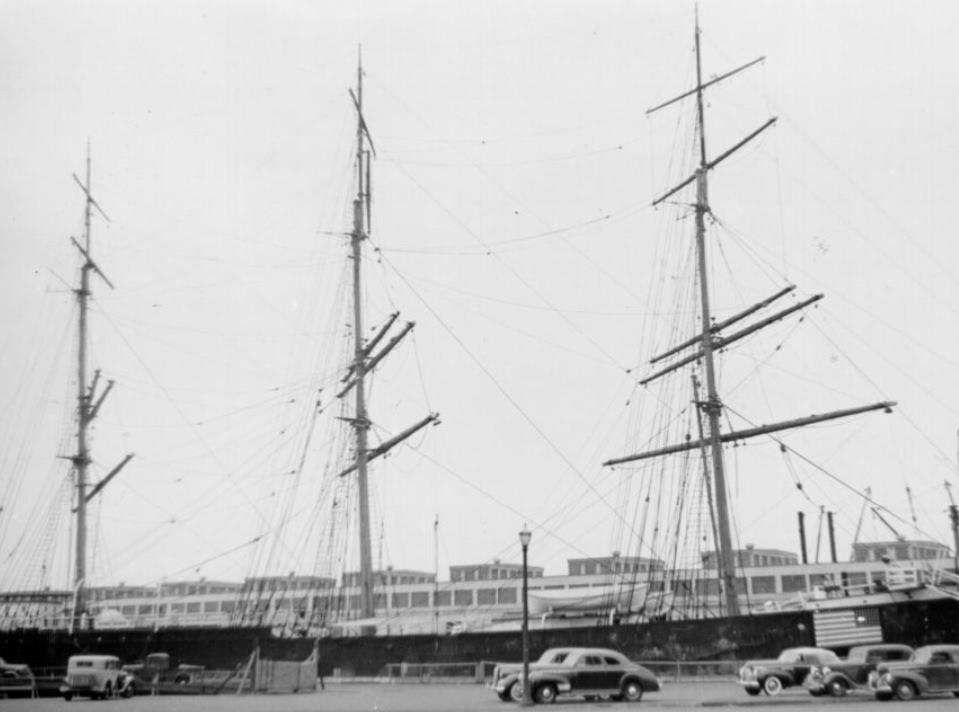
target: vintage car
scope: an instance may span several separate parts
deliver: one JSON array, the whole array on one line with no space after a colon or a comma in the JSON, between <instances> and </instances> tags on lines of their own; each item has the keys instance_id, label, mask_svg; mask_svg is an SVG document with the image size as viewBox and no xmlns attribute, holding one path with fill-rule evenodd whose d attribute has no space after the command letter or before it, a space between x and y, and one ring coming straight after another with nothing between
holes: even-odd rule
<instances>
[{"instance_id":1,"label":"vintage car","mask_svg":"<svg viewBox=\"0 0 959 712\"><path fill-rule=\"evenodd\" d=\"M907 662L892 662L880 664L875 674L875 695L878 700L886 701L895 697L901 700L911 700L922 694L951 692L954 696L959 697L959 645L947 645L939 644L918 648Z\"/></svg>"},{"instance_id":2,"label":"vintage car","mask_svg":"<svg viewBox=\"0 0 959 712\"><path fill-rule=\"evenodd\" d=\"M205 670L204 666L183 664L171 668L170 656L166 653L160 652L147 655L143 662L123 665L122 670L130 674L141 688L160 683L175 683L181 685L187 684L194 681L198 675Z\"/></svg>"},{"instance_id":3,"label":"vintage car","mask_svg":"<svg viewBox=\"0 0 959 712\"><path fill-rule=\"evenodd\" d=\"M876 671L878 665L884 662L905 661L911 657L913 650L910 646L897 644L875 644L858 646L851 648L846 658L837 663L813 667L803 683L813 696L819 696L827 693L835 697L841 697L851 690L869 687L870 674Z\"/></svg>"},{"instance_id":4,"label":"vintage car","mask_svg":"<svg viewBox=\"0 0 959 712\"><path fill-rule=\"evenodd\" d=\"M529 664L529 684L532 701L551 704L560 695L597 699L604 695L614 700L639 701L644 692L658 691L661 687L660 682L651 671L629 660L620 653L612 650L595 648L555 648L546 650L538 660ZM519 663L497 664L488 687L504 701L522 701L524 693L523 665Z\"/></svg>"},{"instance_id":5,"label":"vintage car","mask_svg":"<svg viewBox=\"0 0 959 712\"><path fill-rule=\"evenodd\" d=\"M749 695L757 695L762 691L771 696L778 695L784 688L801 685L813 667L832 666L839 662L838 656L832 651L826 649L810 647L799 647L784 649L776 660L763 660L747 661L739 670L739 682Z\"/></svg>"},{"instance_id":6,"label":"vintage car","mask_svg":"<svg viewBox=\"0 0 959 712\"><path fill-rule=\"evenodd\" d=\"M86 696L92 699L106 699L117 696L129 697L133 695L135 684L131 675L121 670L120 660L114 655L74 655L68 659L67 674L59 689L61 694L67 702L75 696Z\"/></svg>"},{"instance_id":7,"label":"vintage car","mask_svg":"<svg viewBox=\"0 0 959 712\"><path fill-rule=\"evenodd\" d=\"M33 674L28 665L24 664L9 663L0 657L0 697L18 694L31 695L35 692L35 682Z\"/></svg>"}]
</instances>

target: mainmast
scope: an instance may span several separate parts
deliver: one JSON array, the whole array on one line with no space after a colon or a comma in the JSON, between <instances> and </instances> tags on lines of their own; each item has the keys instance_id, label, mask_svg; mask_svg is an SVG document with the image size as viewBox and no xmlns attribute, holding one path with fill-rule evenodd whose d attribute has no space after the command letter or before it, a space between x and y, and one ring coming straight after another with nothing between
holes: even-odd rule
<instances>
[{"instance_id":1,"label":"mainmast","mask_svg":"<svg viewBox=\"0 0 959 712\"><path fill-rule=\"evenodd\" d=\"M351 234L351 258L353 262L353 318L354 344L353 361L344 380L346 385L337 396L342 398L351 390L355 390L355 409L351 422L355 434L356 458L354 463L339 473L342 477L356 470L358 497L360 550L360 568L358 582L360 586L361 616L368 619L375 615L374 580L372 558L368 471L368 462L383 454L437 418L438 414L433 413L393 438L370 450L368 443L369 420L366 399L366 376L375 366L415 325L410 322L376 354L371 353L398 318L399 314L393 314L379 332L368 343L364 338L364 315L362 301L362 244L368 238L371 220L371 158L376 154L363 114L363 73L361 59L358 64L356 93L350 92L357 112L356 147L355 161L357 178L357 191L353 203L353 226Z\"/></svg>"},{"instance_id":2,"label":"mainmast","mask_svg":"<svg viewBox=\"0 0 959 712\"><path fill-rule=\"evenodd\" d=\"M707 395L706 401L699 404L707 419L714 480L718 555L721 586L725 599L726 615L739 615L738 596L736 592L735 565L728 513L722 445L720 439L720 419L722 405L717 392L713 351L714 345L714 336L711 330L711 319L705 235L705 216L709 209L708 202L707 180L708 168L706 149L703 92L700 47L700 33L697 16L695 37L697 84L696 94L698 131L700 139L700 163L696 175L696 197L695 210L696 244L701 302L701 319L702 325L701 346L705 368Z\"/></svg>"},{"instance_id":3,"label":"mainmast","mask_svg":"<svg viewBox=\"0 0 959 712\"><path fill-rule=\"evenodd\" d=\"M77 452L73 460L76 476L76 541L74 583L76 593L74 605L74 617L77 622L85 611L85 607L82 589L86 576L87 514L86 504L88 467L90 460L87 431L91 418L91 395L87 390L87 335L88 301L90 294L90 271L93 265L90 255L91 243L91 212L93 201L90 193L91 183L91 160L88 146L86 166L86 185L80 184L86 195L84 215L83 247L87 257L81 269L81 287L76 291L79 307L78 389L78 415Z\"/></svg>"},{"instance_id":4,"label":"mainmast","mask_svg":"<svg viewBox=\"0 0 959 712\"><path fill-rule=\"evenodd\" d=\"M889 410L894 403L886 402L792 420L724 434L721 427L722 403L716 383L715 356L717 351L819 300L822 295L817 295L725 337L721 333L723 329L746 318L792 291L791 286L720 323L713 323L711 311L706 238L706 216L711 212L708 199L708 173L722 161L775 123L774 117L715 159L708 158L705 134L704 93L705 89L762 61L762 57L704 83L702 77L699 23L697 14L695 31L696 87L646 112L650 114L688 97L696 98L696 120L699 148L699 162L695 172L652 203L658 205L687 186L695 183L696 195L692 205L695 215L695 241L697 257L697 274L700 292L701 330L699 335L652 359L652 363L676 356L672 363L640 382L644 385L687 364L702 363L706 379L706 398L702 402L696 395L696 404L706 418L706 431L697 441L687 437L686 442L643 453L608 460L605 465L613 465L697 449L708 449L715 500L717 562L724 614L731 617L740 614L723 454L723 444L791 428L878 409ZM692 348L692 354L680 356Z\"/></svg>"},{"instance_id":5,"label":"mainmast","mask_svg":"<svg viewBox=\"0 0 959 712\"><path fill-rule=\"evenodd\" d=\"M94 207L108 221L110 220L91 195L91 158L88 144L85 184L74 173L73 178L85 194L84 229L82 244L72 237L72 242L84 259L81 269L80 287L75 291L79 307L79 320L77 420L77 453L69 458L73 464L76 477L76 530L74 576L74 600L73 623L78 626L86 610L84 591L87 575L87 505L102 489L132 458L131 453L88 492L89 476L88 470L91 460L88 430L113 385L113 380L109 381L101 394L97 395L100 372L96 371L92 383L88 388L88 303L91 295L90 276L91 271L96 272L112 290L113 286L93 260L91 254L91 220Z\"/></svg>"},{"instance_id":6,"label":"mainmast","mask_svg":"<svg viewBox=\"0 0 959 712\"><path fill-rule=\"evenodd\" d=\"M366 360L364 352L361 271L362 243L367 238L365 217L369 214L369 194L368 177L369 155L366 148L362 104L362 64L360 60L358 67L355 100L357 112L357 148L356 152L357 194L353 204L353 227L351 238L353 266L354 356L353 369L355 381L355 415L353 423L356 441L356 466L358 478L360 546L360 563L361 611L364 618L372 617L374 613L373 577L368 489L367 446L369 422L366 408L365 393Z\"/></svg>"}]
</instances>

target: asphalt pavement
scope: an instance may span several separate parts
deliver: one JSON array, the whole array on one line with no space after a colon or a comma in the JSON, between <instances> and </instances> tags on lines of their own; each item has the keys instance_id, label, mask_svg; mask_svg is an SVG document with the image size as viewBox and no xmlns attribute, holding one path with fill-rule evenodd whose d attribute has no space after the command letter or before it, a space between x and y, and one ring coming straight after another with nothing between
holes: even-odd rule
<instances>
[{"instance_id":1,"label":"asphalt pavement","mask_svg":"<svg viewBox=\"0 0 959 712\"><path fill-rule=\"evenodd\" d=\"M97 712L104 709L113 712L313 712L329 710L336 712L413 712L434 711L519 712L517 704L500 702L496 695L479 684L438 684L396 683L390 684L328 683L325 689L307 693L246 695L137 696L131 699L100 701L78 700L67 702L60 698L14 699L0 701L0 712L53 712ZM723 682L668 682L660 692L646 694L640 703L629 703L605 701L588 702L578 699L560 699L551 707L555 711L668 709L672 712L717 707L749 708L748 712L785 712L784 707L803 707L802 712L813 712L812 706L828 706L828 712L842 712L835 706L853 706L857 712L869 712L880 707L885 712L957 712L959 702L951 696L922 698L908 703L895 701L880 703L867 693L856 693L840 699L825 697L813 698L803 689L786 690L774 699L763 695L749 698L735 681Z\"/></svg>"}]
</instances>

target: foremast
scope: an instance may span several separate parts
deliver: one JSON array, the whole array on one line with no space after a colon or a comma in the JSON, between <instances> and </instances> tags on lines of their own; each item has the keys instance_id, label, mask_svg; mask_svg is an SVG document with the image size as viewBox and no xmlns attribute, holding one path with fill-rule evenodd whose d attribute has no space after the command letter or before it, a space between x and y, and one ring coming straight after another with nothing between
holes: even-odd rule
<instances>
[{"instance_id":1,"label":"foremast","mask_svg":"<svg viewBox=\"0 0 959 712\"><path fill-rule=\"evenodd\" d=\"M353 224L350 236L353 290L353 331L354 339L353 360L343 380L346 384L337 396L342 398L351 391L355 392L354 413L350 421L355 433L355 462L339 473L341 477L356 471L357 475L360 568L358 582L360 587L361 617L367 620L375 616L374 578L372 554L369 496L368 464L440 416L434 412L421 421L373 449L369 448L369 420L366 398L366 377L380 360L400 342L412 329L414 325L411 321L376 354L372 352L399 317L395 313L369 342L364 337L364 313L362 301L362 244L368 239L371 220L371 158L376 155L363 113L363 76L362 61L358 61L356 92L350 91L357 114L355 167L357 192L353 202Z\"/></svg>"},{"instance_id":2,"label":"foremast","mask_svg":"<svg viewBox=\"0 0 959 712\"><path fill-rule=\"evenodd\" d=\"M723 452L723 444L778 431L879 409L888 411L896 403L888 402L812 416L737 432L723 433L721 426L722 403L716 383L715 368L716 351L821 299L823 295L817 295L727 337L721 335L722 329L747 317L793 290L789 287L721 323L714 324L712 319L707 265L706 216L710 211L708 196L708 173L721 162L774 124L777 118L773 118L713 160L708 159L705 133L704 92L706 88L763 61L762 57L704 83L702 79L700 32L697 13L695 32L696 87L649 110L650 114L688 97L696 98L696 123L699 147L699 163L694 173L652 203L657 206L688 185L695 183L696 194L694 203L696 260L700 293L701 333L696 337L652 359L651 364L693 348L694 352L641 381L642 385L690 363L702 362L706 378L706 399L695 404L706 417L707 432L697 440L687 439L685 443L605 461L608 466L697 449L708 449L712 470L712 482L715 500L717 563L723 613L728 616L740 615L736 578L736 566L730 521Z\"/></svg>"},{"instance_id":3,"label":"foremast","mask_svg":"<svg viewBox=\"0 0 959 712\"><path fill-rule=\"evenodd\" d=\"M91 195L91 159L88 145L85 183L74 174L73 178L85 194L84 227L82 244L74 238L70 239L82 256L80 287L75 290L79 311L78 327L79 331L77 374L77 452L68 458L73 464L75 476L75 504L76 524L74 566L74 597L71 627L78 626L86 612L84 589L87 576L87 505L132 458L134 454L129 454L95 486L89 487L89 466L92 462L88 431L114 382L109 380L101 394L97 392L100 375L99 369L95 372L92 383L88 387L89 375L87 348L88 344L88 313L91 294L90 273L95 271L112 290L113 285L96 264L91 255L92 232L91 227L93 208L97 210L106 221L110 220Z\"/></svg>"}]
</instances>

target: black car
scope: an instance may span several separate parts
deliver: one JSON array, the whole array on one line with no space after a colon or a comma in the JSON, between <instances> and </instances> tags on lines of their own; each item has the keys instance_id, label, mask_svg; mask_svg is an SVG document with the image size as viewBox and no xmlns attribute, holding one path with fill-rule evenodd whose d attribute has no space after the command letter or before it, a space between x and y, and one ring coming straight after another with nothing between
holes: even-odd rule
<instances>
[{"instance_id":1,"label":"black car","mask_svg":"<svg viewBox=\"0 0 959 712\"><path fill-rule=\"evenodd\" d=\"M644 692L660 690L660 682L650 670L629 660L618 651L596 648L553 648L543 653L539 660L529 665L529 686L532 700L542 703L552 703L559 695L584 697L588 700L606 696L613 700L640 701ZM524 692L523 664L497 664L488 687L504 701L522 701Z\"/></svg>"}]
</instances>

